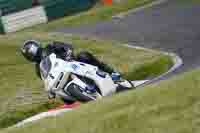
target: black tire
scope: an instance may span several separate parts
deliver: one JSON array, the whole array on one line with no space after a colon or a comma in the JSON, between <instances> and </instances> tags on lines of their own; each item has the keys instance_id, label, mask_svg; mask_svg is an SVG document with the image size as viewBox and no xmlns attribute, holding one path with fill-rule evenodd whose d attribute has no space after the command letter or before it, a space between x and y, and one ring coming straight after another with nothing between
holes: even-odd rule
<instances>
[{"instance_id":1,"label":"black tire","mask_svg":"<svg viewBox=\"0 0 200 133\"><path fill-rule=\"evenodd\" d=\"M83 94L82 93L79 87L80 86L74 85L76 84L71 84L67 89L68 92L76 99L81 102L88 102L93 100L93 99Z\"/></svg>"}]
</instances>

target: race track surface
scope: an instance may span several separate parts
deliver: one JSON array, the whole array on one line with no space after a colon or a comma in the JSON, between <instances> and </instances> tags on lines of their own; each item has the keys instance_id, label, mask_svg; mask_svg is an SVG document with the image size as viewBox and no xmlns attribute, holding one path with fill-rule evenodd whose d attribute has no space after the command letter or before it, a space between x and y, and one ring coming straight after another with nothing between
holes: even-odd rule
<instances>
[{"instance_id":1,"label":"race track surface","mask_svg":"<svg viewBox=\"0 0 200 133\"><path fill-rule=\"evenodd\" d=\"M184 65L174 72L169 75L168 76L187 71L200 66L200 4L189 2L179 2L182 0L168 0L168 1L152 7L142 10L138 12L132 13L121 19L115 19L108 21L104 22L100 22L96 24L92 25L87 25L71 28L58 29L55 31L63 32L67 33L80 34L88 36L97 36L98 38L107 39L117 40L128 43L133 45L140 46L148 48L156 49L169 52L173 52L179 55L183 60Z\"/></svg>"}]
</instances>

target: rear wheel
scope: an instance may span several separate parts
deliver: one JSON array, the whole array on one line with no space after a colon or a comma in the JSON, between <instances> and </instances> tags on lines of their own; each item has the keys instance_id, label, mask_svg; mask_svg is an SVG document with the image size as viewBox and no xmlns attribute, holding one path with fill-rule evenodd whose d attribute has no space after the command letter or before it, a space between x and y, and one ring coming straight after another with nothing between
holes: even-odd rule
<instances>
[{"instance_id":1,"label":"rear wheel","mask_svg":"<svg viewBox=\"0 0 200 133\"><path fill-rule=\"evenodd\" d=\"M90 96L86 96L90 94L85 95L85 93L84 95L81 89L78 85L74 84L72 84L68 87L67 91L76 99L81 102L88 102L94 100L96 100Z\"/></svg>"}]
</instances>

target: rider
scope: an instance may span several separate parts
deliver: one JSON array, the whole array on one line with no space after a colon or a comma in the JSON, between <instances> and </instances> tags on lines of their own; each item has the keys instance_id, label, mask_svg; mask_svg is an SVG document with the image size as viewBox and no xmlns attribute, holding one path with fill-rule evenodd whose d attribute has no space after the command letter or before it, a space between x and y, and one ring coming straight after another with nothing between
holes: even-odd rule
<instances>
[{"instance_id":1,"label":"rider","mask_svg":"<svg viewBox=\"0 0 200 133\"><path fill-rule=\"evenodd\" d=\"M21 49L21 51L24 57L28 60L35 63L36 65L36 71L37 75L41 78L39 65L42 60L49 55L53 53L55 53L57 57L58 57L66 61L74 60L85 63L90 64L96 66L100 69L108 73L112 76L115 77L117 74L120 78L120 74L116 73L113 68L112 68L106 64L99 60L93 55L89 52L87 51L83 51L79 53L76 56L73 52L73 48L71 44L64 43L62 42L58 42L56 41L49 44L44 48L42 48L40 42L33 40L28 40L26 41L25 41Z\"/></svg>"},{"instance_id":2,"label":"rider","mask_svg":"<svg viewBox=\"0 0 200 133\"><path fill-rule=\"evenodd\" d=\"M21 51L24 57L28 60L35 63L36 65L36 70L39 77L40 77L39 69L39 65L42 59L43 59L52 53L55 53L57 57L58 57L66 61L74 60L85 63L90 64L96 66L100 67L98 68L100 69L112 75L112 74L116 74L116 73L113 68L112 68L106 64L99 60L93 55L89 52L87 51L83 51L76 55L74 55L73 50L73 48L71 44L64 43L62 42L58 42L56 41L49 44L44 48L41 47L40 42L33 40L27 40L29 41L25 41L23 47L22 45Z\"/></svg>"}]
</instances>

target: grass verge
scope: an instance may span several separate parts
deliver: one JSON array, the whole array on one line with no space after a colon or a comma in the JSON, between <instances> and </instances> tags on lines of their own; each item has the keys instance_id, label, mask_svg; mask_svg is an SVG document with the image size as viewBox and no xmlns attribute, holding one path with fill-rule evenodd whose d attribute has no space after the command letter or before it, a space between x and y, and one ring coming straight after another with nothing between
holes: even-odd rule
<instances>
[{"instance_id":1,"label":"grass verge","mask_svg":"<svg viewBox=\"0 0 200 133\"><path fill-rule=\"evenodd\" d=\"M167 81L163 81L159 83L141 88L134 91L131 91L121 94L99 101L82 106L73 112L69 112L55 118L47 118L32 124L29 124L21 128L17 128L9 129L2 131L2 133L27 133L25 132L33 133L37 132L48 133L52 133L56 132L63 133L94 133L92 132L99 133L111 133L109 132L121 133L123 132L130 133L134 132L139 133L147 133L151 132L166 133L176 132L177 133L199 133L200 131L199 120L200 122L200 80L199 73L200 75L200 70L196 70L173 78Z\"/></svg>"},{"instance_id":2,"label":"grass verge","mask_svg":"<svg viewBox=\"0 0 200 133\"><path fill-rule=\"evenodd\" d=\"M1 68L0 76L2 77L0 81L1 86L0 87L0 128L4 128L13 124L27 117L55 106L56 105L50 105L43 90L43 86L41 81L36 76L34 70L33 65L26 61L21 55L19 50L20 46L24 40L29 39L36 39L44 43L44 45L54 40L72 43L75 48L76 52L83 50L88 50L95 54L99 58L105 62L114 65L112 66L128 77L132 79L139 79L150 76L155 76L160 74L166 71L171 67L172 63L168 56L162 55L162 53L155 51L149 51L133 49L121 46L118 42L110 41L103 41L95 39L84 38L68 35L64 35L61 33L50 33L26 32L26 33L7 35L9 36L1 36L0 39L1 44L0 49L2 49L0 61L0 70ZM145 74L141 73L140 75L141 70L138 68L145 68ZM156 63L161 60L165 60L164 63ZM154 67L159 68L160 71L158 73Z\"/></svg>"}]
</instances>

